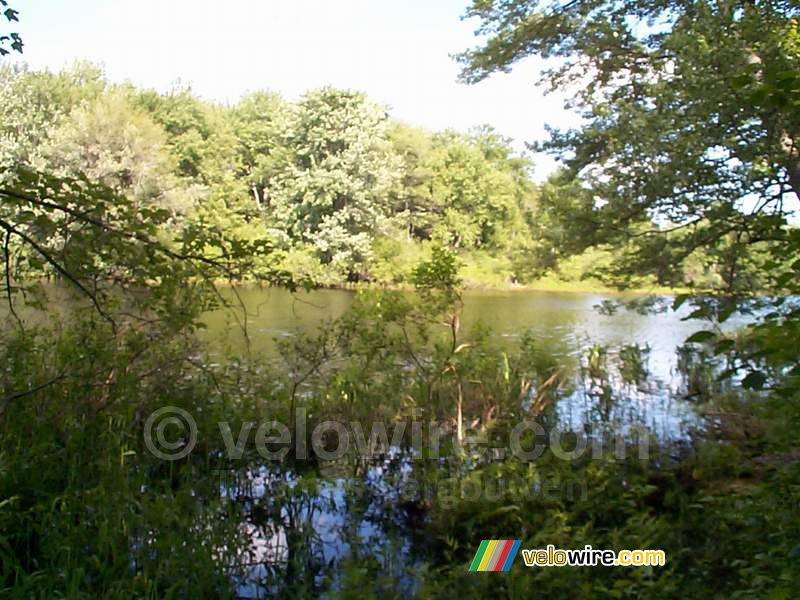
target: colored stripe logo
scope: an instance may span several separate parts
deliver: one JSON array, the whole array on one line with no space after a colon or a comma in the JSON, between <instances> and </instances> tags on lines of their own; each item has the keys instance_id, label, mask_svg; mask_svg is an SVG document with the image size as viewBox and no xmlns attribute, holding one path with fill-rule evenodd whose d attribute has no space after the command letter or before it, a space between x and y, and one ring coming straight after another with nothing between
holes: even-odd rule
<instances>
[{"instance_id":1,"label":"colored stripe logo","mask_svg":"<svg viewBox=\"0 0 800 600\"><path fill-rule=\"evenodd\" d=\"M520 547L521 540L483 540L480 545L469 570L472 571L508 571Z\"/></svg>"}]
</instances>

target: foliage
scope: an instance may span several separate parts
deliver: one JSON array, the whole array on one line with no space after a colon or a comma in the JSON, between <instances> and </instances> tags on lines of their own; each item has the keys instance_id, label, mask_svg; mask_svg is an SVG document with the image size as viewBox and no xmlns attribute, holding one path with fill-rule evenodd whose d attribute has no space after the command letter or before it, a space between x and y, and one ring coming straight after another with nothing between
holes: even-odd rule
<instances>
[{"instance_id":1,"label":"foliage","mask_svg":"<svg viewBox=\"0 0 800 600\"><path fill-rule=\"evenodd\" d=\"M311 91L294 104L261 91L230 107L207 103L180 87L165 94L108 84L97 69L83 64L57 75L4 68L0 74L0 214L6 318L0 331L0 587L6 597L236 597L252 579L256 590L282 597L478 597L491 593L524 598L537 588L554 597L791 597L798 592L798 362L799 231L785 227L788 196L797 186L797 23L794 3L620 3L475 0L469 14L483 18L486 45L465 55L467 79L477 80L531 53L567 59L550 74L552 83L584 83L579 99L589 120L583 129L554 136L548 147L565 152L570 166L538 189L529 181L529 162L491 129L433 133L390 122L384 110L360 93L329 89ZM705 428L687 440L657 442L650 458L564 460L550 451L534 462L495 453L521 421L557 432L561 399L575 391L593 409L581 432L601 446L613 442L612 420L633 410L634 393L649 384L646 344L589 345L576 356L547 347L531 332L510 345L480 325L462 332L462 275L481 272L519 282L558 271L572 280L593 274L622 285L695 285L726 293L676 297L673 308L692 300L692 317L712 321L679 350L678 370L687 398L706 414ZM318 329L277 340L278 361L221 356L196 338L204 312L231 303L215 282L253 279L290 286L375 279L414 286L411 292L359 290L349 311ZM529 569L519 566L502 579L476 578L466 568L478 544L489 533L535 546L665 549L668 564L658 569ZM247 446L234 460L219 423L239 432L273 419L288 423L297 443L326 420L412 427L364 457L355 446L337 462L296 455L270 462ZM167 404L188 410L197 420L199 445L180 461L158 461L143 443L148 415ZM344 555L328 559L314 516L345 506L337 531ZM759 313L754 326L731 334L723 327L748 294ZM428 433L443 424L440 458L415 441L415 428ZM283 540L285 557L270 556L272 540ZM301 409L309 417L305 434L296 419ZM542 491L553 482L563 487L555 496ZM753 286L773 294L756 298Z\"/></svg>"},{"instance_id":2,"label":"foliage","mask_svg":"<svg viewBox=\"0 0 800 600\"><path fill-rule=\"evenodd\" d=\"M80 63L58 74L2 66L0 161L9 168L19 164L62 175L84 174L138 200L169 210L171 228L201 223L250 244L263 243L276 249L271 261L261 262L260 271L279 268L310 284L335 285L358 281L410 286L411 265L428 253L431 244L445 245L460 253L463 278L469 285L503 287L534 282L544 276L573 282L596 277L636 287L656 285L720 287L730 276L725 261L736 253L735 277L741 289L766 286L762 271L774 242L732 247L723 236L716 246L691 252L682 268L673 269L675 255L659 245L649 251L660 267L643 277L636 266L644 254L641 245L618 235L610 241L597 222L594 192L568 172L557 173L541 187L531 183L529 159L511 149L510 142L485 125L464 134L451 131L434 133L389 120L383 109L357 93L330 89L314 91L293 104L270 92L255 92L229 107L198 99L188 87L178 86L164 93L107 83L98 67ZM591 246L600 244L613 260L594 261ZM686 239L677 231L674 242Z\"/></svg>"},{"instance_id":3,"label":"foliage","mask_svg":"<svg viewBox=\"0 0 800 600\"><path fill-rule=\"evenodd\" d=\"M325 89L305 95L292 112L281 133L284 144L276 153L274 166L269 179L269 207L274 226L287 241L295 240L310 244L323 264L344 276L354 277L362 263L370 257L372 236L379 226L388 200L388 192L399 175L397 164L385 135L385 114L381 108L367 101L362 94Z\"/></svg>"},{"instance_id":4,"label":"foliage","mask_svg":"<svg viewBox=\"0 0 800 600\"><path fill-rule=\"evenodd\" d=\"M620 256L612 273L621 279L643 273L653 274L660 284L679 284L681 268L697 249L714 252L727 292L746 293L750 281L740 273L740 264L750 245L768 242L785 245L783 230L791 199L798 190L797 111L792 109L798 63L796 6L785 2L650 3L633 0L620 3L592 2L474 2L467 15L480 18L486 43L461 55L466 81L477 81L531 54L559 58L542 77L553 86L574 86L585 122L579 130L553 133L545 148L560 154L590 193L590 202L570 211L575 240L630 245L630 251Z\"/></svg>"},{"instance_id":5,"label":"foliage","mask_svg":"<svg viewBox=\"0 0 800 600\"><path fill-rule=\"evenodd\" d=\"M12 32L7 35L0 36L0 56L8 55L11 51L22 52L23 43L19 34L15 32ZM0 0L0 6L3 10L3 17L9 22L14 22L18 21L18 11L8 6L7 0Z\"/></svg>"},{"instance_id":6,"label":"foliage","mask_svg":"<svg viewBox=\"0 0 800 600\"><path fill-rule=\"evenodd\" d=\"M168 238L164 225L170 217L165 209L145 204L85 177L57 177L18 167L3 178L0 226L4 233L4 290L9 315L0 334L3 362L0 408L0 510L3 595L53 595L82 597L229 595L229 564L244 548L237 507L219 497L220 473L210 469L207 455L172 468L152 460L143 443L143 417L165 404L184 406L197 415L225 414L225 394L213 374L194 361L199 314L223 302L212 282L221 278L240 279L251 258L262 251L195 224ZM67 288L42 286L43 273L62 281ZM50 325L31 325L31 312L46 315ZM69 308L61 319L54 305L60 296ZM217 419L202 424L207 433ZM194 578L183 575L200 566Z\"/></svg>"}]
</instances>

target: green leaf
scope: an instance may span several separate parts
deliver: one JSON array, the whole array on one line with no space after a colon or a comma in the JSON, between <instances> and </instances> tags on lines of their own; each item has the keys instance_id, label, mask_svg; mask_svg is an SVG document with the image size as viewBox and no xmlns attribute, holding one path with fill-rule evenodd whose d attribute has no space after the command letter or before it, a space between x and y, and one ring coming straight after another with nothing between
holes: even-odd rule
<instances>
[{"instance_id":1,"label":"green leaf","mask_svg":"<svg viewBox=\"0 0 800 600\"><path fill-rule=\"evenodd\" d=\"M724 353L729 350L735 346L735 342L730 339L723 339L718 341L714 345L714 352L718 354Z\"/></svg>"},{"instance_id":2,"label":"green leaf","mask_svg":"<svg viewBox=\"0 0 800 600\"><path fill-rule=\"evenodd\" d=\"M753 371L746 376L742 381L742 385L747 389L759 390L762 389L768 378L760 371Z\"/></svg>"},{"instance_id":3,"label":"green leaf","mask_svg":"<svg viewBox=\"0 0 800 600\"><path fill-rule=\"evenodd\" d=\"M710 317L710 310L708 306L704 306L697 309L687 316L682 318L683 321L694 319L704 319Z\"/></svg>"},{"instance_id":4,"label":"green leaf","mask_svg":"<svg viewBox=\"0 0 800 600\"><path fill-rule=\"evenodd\" d=\"M686 339L686 343L701 343L715 338L716 336L715 332L705 330L701 330L693 334L688 338Z\"/></svg>"},{"instance_id":5,"label":"green leaf","mask_svg":"<svg viewBox=\"0 0 800 600\"><path fill-rule=\"evenodd\" d=\"M720 311L717 319L719 323L724 323L736 310L736 305L732 305L725 308Z\"/></svg>"},{"instance_id":6,"label":"green leaf","mask_svg":"<svg viewBox=\"0 0 800 600\"><path fill-rule=\"evenodd\" d=\"M731 81L731 85L733 89L740 89L746 86L752 82L752 79L750 75L745 73L734 77Z\"/></svg>"},{"instance_id":7,"label":"green leaf","mask_svg":"<svg viewBox=\"0 0 800 600\"><path fill-rule=\"evenodd\" d=\"M678 294L675 298L672 305L672 311L676 311L692 296L689 294Z\"/></svg>"}]
</instances>

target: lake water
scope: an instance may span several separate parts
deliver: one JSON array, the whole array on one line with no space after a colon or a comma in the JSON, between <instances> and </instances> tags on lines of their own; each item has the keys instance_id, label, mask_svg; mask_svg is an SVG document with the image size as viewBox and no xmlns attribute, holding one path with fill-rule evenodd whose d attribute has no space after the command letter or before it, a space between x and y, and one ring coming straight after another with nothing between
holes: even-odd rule
<instances>
[{"instance_id":1,"label":"lake water","mask_svg":"<svg viewBox=\"0 0 800 600\"><path fill-rule=\"evenodd\" d=\"M608 315L597 309L605 301L620 297L599 294L528 291L465 292L462 319L462 333L478 322L488 327L499 340L512 345L528 331L553 358L585 364L587 349L596 344L607 347L610 365L621 348L633 344L650 347L646 355L649 377L642 383L625 383L618 372L608 369L613 398L610 403L577 368L575 385L557 401L556 414L562 428L576 430L599 420L619 426L643 425L661 441L687 441L703 422L691 403L684 399L683 381L678 372L676 350L687 337L705 325L702 321L684 320L691 309L644 314L623 309ZM275 572L287 569L290 548L301 548L318 567L306 574L316 581L335 572L335 565L359 546L368 546L386 568L393 570L404 595L410 595L416 583L414 573L418 552L407 524L393 521L403 512L394 507L392 482L402 477L411 464L401 457L399 462L390 458L372 465L362 482L336 474L318 477L307 491L298 487L305 479L269 466L245 474L243 490L227 488L222 493L242 499L247 506L274 506L273 517L264 522L254 518L244 525L252 541L251 568L236 584L242 598L262 598L276 592L270 585ZM239 288L237 296L247 311L219 311L206 315L207 330L203 334L214 352L224 348L271 360L276 358L276 339L311 331L342 315L355 300L355 291L325 290L293 294L283 289ZM366 507L355 514L350 510L354 484L360 491L355 498ZM247 340L241 332L246 323Z\"/></svg>"},{"instance_id":2,"label":"lake water","mask_svg":"<svg viewBox=\"0 0 800 600\"><path fill-rule=\"evenodd\" d=\"M501 343L513 346L526 334L534 337L536 346L558 365L570 363L572 380L558 396L553 415L547 415L548 425L573 431L599 431L592 428L599 423L620 429L641 424L660 442L689 442L706 422L686 393L686 379L680 369L676 351L693 332L709 327L705 321L686 320L690 307L646 314L623 309L611 313L597 309L607 301L621 299L615 295L534 291L469 291L464 294L461 333L466 337L472 325L483 323ZM366 549L398 583L404 597L412 594L418 581L415 571L424 564L425 546L414 536L416 526L400 502L413 466L407 449L393 448L357 476L324 465L310 474L275 463L248 470L234 483L222 483L218 491L241 505L244 517L240 526L250 545L234 578L240 598L263 598L279 595L278 582L290 577L307 577L319 588L326 577L336 581L338 565L355 551ZM202 332L213 361L222 361L226 355L249 354L253 359L278 360L276 340L311 331L342 315L354 302L357 292L341 290L318 290L294 294L281 288L237 287L236 298L246 310L218 310L203 316L207 328ZM624 379L618 366L620 351L634 343L646 349L647 377L633 383ZM608 377L602 387L586 375L588 350L597 344L608 351ZM288 565L306 564L304 573L294 574ZM739 327L744 320L730 319L725 328ZM67 297L66 292L57 288L53 291ZM538 482L530 482L535 494ZM222 293L235 297L231 289Z\"/></svg>"},{"instance_id":3,"label":"lake water","mask_svg":"<svg viewBox=\"0 0 800 600\"><path fill-rule=\"evenodd\" d=\"M598 344L609 349L610 357L623 346L636 343L650 348L646 363L650 374L648 386L627 386L624 391L626 402L618 403L616 419L642 421L660 437L681 438L697 419L690 406L679 399L680 380L676 375L676 350L689 335L703 327L703 321L683 319L691 312L688 307L651 314L622 309L612 314L605 314L597 309L604 301L619 300L620 296L586 293L531 291L466 291L460 331L466 332L477 322L487 325L498 339L512 344L528 332L555 358L569 358L580 361L591 345ZM238 289L238 296L247 311L218 311L204 317L208 328L204 335L213 348L230 348L235 352L249 350L253 355L275 358L275 340L320 327L327 319L334 319L343 314L354 301L356 292L344 290L321 290L293 293L283 289L246 287ZM560 402L559 413L563 419L576 425L588 419L587 412L596 407L590 393L578 393ZM611 383L620 386L619 377L611 373ZM242 333L242 324L246 324L248 343Z\"/></svg>"},{"instance_id":4,"label":"lake water","mask_svg":"<svg viewBox=\"0 0 800 600\"><path fill-rule=\"evenodd\" d=\"M678 311L644 315L633 311L622 310L613 315L601 314L596 308L605 300L614 300L620 297L600 294L534 291L467 291L464 295L464 307L461 321L464 332L477 322L488 325L497 336L514 341L527 331L531 331L545 343L556 342L575 351L590 342L613 346L635 343L648 343L651 348L651 367L654 374L665 376L674 362L674 351L690 334L702 327L702 321L682 320L690 311L685 307ZM354 301L356 292L344 290L319 290L295 293L277 288L243 287L238 290L239 297L247 309L246 322L252 352L272 354L275 338L315 329L327 319L341 316ZM245 346L237 320L244 321L241 311L219 311L205 316L208 329L205 335L210 340Z\"/></svg>"}]
</instances>

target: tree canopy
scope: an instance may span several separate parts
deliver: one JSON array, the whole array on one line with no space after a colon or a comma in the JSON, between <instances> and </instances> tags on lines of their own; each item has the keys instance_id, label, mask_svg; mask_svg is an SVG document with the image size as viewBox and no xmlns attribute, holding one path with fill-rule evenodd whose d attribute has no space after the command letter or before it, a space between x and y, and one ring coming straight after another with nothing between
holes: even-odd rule
<instances>
[{"instance_id":1,"label":"tree canopy","mask_svg":"<svg viewBox=\"0 0 800 600\"><path fill-rule=\"evenodd\" d=\"M311 91L294 103L268 91L254 92L230 107L202 100L180 85L164 93L107 83L97 66L81 63L57 74L3 66L0 115L0 159L11 173L19 165L56 176L85 178L111 188L140 205L163 209L170 215L169 235L200 224L248 243L263 243L274 249L267 268L294 273L299 281L327 284L363 280L410 284L411 268L418 255L429 254L432 244L442 244L464 253L495 254L504 266L503 277L522 281L524 270L505 257L511 247L522 247L531 236L536 188L530 178L530 160L513 150L510 142L486 126L467 133L421 131L391 118L386 109L358 92L325 88Z\"/></svg>"},{"instance_id":2,"label":"tree canopy","mask_svg":"<svg viewBox=\"0 0 800 600\"><path fill-rule=\"evenodd\" d=\"M745 2L602 2L578 0L563 2L476 0L466 14L480 19L484 43L460 55L463 80L474 83L531 55L549 59L541 81L575 93L574 105L584 119L580 129L552 132L550 140L536 147L557 153L594 199L592 210L573 214L574 235L587 245L605 243L631 246L608 272L620 279L647 272L666 284L681 283L681 272L698 249L713 249L722 268L725 290L746 293L750 284L744 265L747 245L787 242L785 226L800 191L800 84L799 5L785 1Z\"/></svg>"}]
</instances>

